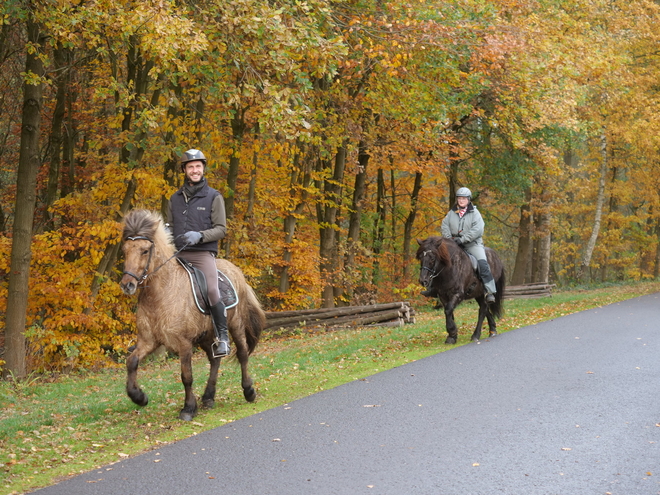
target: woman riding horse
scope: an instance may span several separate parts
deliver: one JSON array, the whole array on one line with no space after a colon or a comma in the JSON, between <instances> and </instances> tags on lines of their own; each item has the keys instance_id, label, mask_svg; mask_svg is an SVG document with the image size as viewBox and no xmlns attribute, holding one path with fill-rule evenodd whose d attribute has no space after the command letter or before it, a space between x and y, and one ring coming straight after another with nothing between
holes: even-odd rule
<instances>
[{"instance_id":1,"label":"woman riding horse","mask_svg":"<svg viewBox=\"0 0 660 495\"><path fill-rule=\"evenodd\" d=\"M461 187L456 193L456 203L442 220L441 231L444 238L452 239L467 252L476 258L478 265L478 271L483 284L486 290L485 302L493 305L497 289L486 255L482 238L484 231L485 224L481 215L477 208L471 201L473 193L466 187ZM430 288L422 292L423 296L437 297Z\"/></svg>"}]
</instances>

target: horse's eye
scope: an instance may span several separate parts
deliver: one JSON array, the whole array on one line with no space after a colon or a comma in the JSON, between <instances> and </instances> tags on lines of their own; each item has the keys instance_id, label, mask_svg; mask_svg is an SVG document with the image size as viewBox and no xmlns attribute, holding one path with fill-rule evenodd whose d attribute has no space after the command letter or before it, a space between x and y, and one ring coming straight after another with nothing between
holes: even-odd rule
<instances>
[{"instance_id":1,"label":"horse's eye","mask_svg":"<svg viewBox=\"0 0 660 495\"><path fill-rule=\"evenodd\" d=\"M150 250L146 249L144 251L143 249L142 255L144 256L148 255L149 251Z\"/></svg>"}]
</instances>

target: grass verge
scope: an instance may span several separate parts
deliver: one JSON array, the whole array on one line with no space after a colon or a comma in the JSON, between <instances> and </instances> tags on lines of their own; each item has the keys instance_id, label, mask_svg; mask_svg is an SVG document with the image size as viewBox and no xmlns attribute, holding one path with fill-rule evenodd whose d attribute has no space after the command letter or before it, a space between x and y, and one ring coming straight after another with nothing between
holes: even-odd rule
<instances>
[{"instance_id":1,"label":"grass verge","mask_svg":"<svg viewBox=\"0 0 660 495\"><path fill-rule=\"evenodd\" d=\"M20 494L55 483L59 480L110 464L126 458L321 391L453 348L444 344L445 333L443 312L434 311L429 303L413 304L417 311L417 323L396 328L376 327L318 332L302 330L285 338L270 334L265 336L249 362L258 392L257 402L250 404L244 401L240 384L240 371L236 362L225 362L221 368L215 409L201 410L194 421L186 423L177 419L183 399L178 358L156 360L142 364L137 379L151 399L148 406L140 408L130 401L124 391L125 372L123 366L98 373L81 373L49 381L39 378L18 383L0 382L0 494ZM660 291L660 282L647 282L594 289L556 292L551 298L507 300L505 304L505 316L497 322L501 333L573 313ZM456 313L459 335L457 346L467 344L476 320L476 303L470 302L460 306ZM195 388L200 395L207 377L208 363L199 352L194 359Z\"/></svg>"}]
</instances>

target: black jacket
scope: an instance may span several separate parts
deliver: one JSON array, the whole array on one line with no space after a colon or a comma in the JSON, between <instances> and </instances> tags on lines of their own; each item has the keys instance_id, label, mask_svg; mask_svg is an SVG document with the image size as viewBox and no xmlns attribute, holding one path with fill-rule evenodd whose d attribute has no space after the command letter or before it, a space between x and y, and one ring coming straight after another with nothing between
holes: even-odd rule
<instances>
[{"instance_id":1,"label":"black jacket","mask_svg":"<svg viewBox=\"0 0 660 495\"><path fill-rule=\"evenodd\" d=\"M170 199L168 221L172 227L177 249L181 249L184 244L183 234L189 231L196 231L202 233L202 240L196 245L187 247L186 250L203 251L210 251L217 255L218 249L218 240L224 238L226 231L226 219L224 207L224 201L221 194L206 183L194 196L187 198L182 186Z\"/></svg>"}]
</instances>

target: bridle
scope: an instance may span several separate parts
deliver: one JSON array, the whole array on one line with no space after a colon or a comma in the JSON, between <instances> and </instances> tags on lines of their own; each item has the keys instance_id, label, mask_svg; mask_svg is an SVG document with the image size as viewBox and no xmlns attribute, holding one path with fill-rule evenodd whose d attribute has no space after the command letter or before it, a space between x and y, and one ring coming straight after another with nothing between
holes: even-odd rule
<instances>
[{"instance_id":1,"label":"bridle","mask_svg":"<svg viewBox=\"0 0 660 495\"><path fill-rule=\"evenodd\" d=\"M422 260L422 265L420 271L426 271L430 272L429 275L428 284L425 286L431 285L431 282L437 277L441 274L446 267L444 266L438 271L436 271L432 268L427 267ZM433 251L432 250L427 250L423 252L423 257L427 257L425 256Z\"/></svg>"},{"instance_id":2,"label":"bridle","mask_svg":"<svg viewBox=\"0 0 660 495\"><path fill-rule=\"evenodd\" d=\"M124 240L136 241L137 240L146 240L150 242L149 257L147 263L141 276L138 276L133 273L129 271L124 270L122 274L128 275L136 279L138 284L142 284L148 275L148 271L151 261L153 254L154 246L154 242L149 238L145 236L135 236L133 237L128 237Z\"/></svg>"},{"instance_id":3,"label":"bridle","mask_svg":"<svg viewBox=\"0 0 660 495\"><path fill-rule=\"evenodd\" d=\"M138 276L133 273L129 271L124 270L122 274L128 275L136 279L138 285L142 284L150 274L148 271L151 260L153 255L154 247L154 241L146 236L134 236L130 237L126 237L125 240L135 241L138 240L148 240L151 244L149 250L149 257L142 274ZM186 243L181 249L177 250L174 254L155 269L151 273L152 276L155 273L167 263L176 256L184 249L190 244Z\"/></svg>"}]
</instances>

